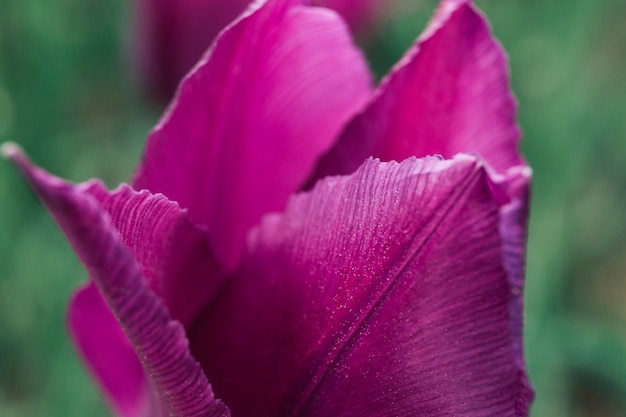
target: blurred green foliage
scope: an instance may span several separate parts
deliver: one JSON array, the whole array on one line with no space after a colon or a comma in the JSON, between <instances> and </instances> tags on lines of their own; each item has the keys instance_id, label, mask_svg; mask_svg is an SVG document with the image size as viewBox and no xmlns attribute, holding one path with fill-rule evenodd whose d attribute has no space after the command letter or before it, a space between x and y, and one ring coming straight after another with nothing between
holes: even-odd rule
<instances>
[{"instance_id":1,"label":"blurred green foliage","mask_svg":"<svg viewBox=\"0 0 626 417\"><path fill-rule=\"evenodd\" d=\"M523 150L534 171L526 299L526 354L531 378L538 394L531 415L557 417L603 417L626 416L626 196L626 3L622 0L476 0L492 21L493 29L510 55L513 84L520 105L519 116L524 135ZM160 110L141 96L127 62L126 36L129 2L86 0L0 0L0 141L17 140L40 165L63 177L75 180L101 176L111 187L128 178L139 155L147 132L158 118ZM0 163L0 415L4 417L108 416L108 411L76 356L65 331L65 305L72 290L86 275L55 226L10 163ZM367 42L367 53L377 74L382 74L397 60L422 29L436 2L422 0L419 7L407 7Z\"/></svg>"}]
</instances>

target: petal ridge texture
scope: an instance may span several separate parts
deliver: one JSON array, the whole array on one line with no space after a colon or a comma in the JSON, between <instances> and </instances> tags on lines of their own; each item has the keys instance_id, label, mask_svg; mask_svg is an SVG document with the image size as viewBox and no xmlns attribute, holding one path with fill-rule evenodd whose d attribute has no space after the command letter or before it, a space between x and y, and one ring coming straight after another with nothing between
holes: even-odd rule
<instances>
[{"instance_id":1,"label":"petal ridge texture","mask_svg":"<svg viewBox=\"0 0 626 417\"><path fill-rule=\"evenodd\" d=\"M121 241L119 235L108 214L88 190L103 187L95 181L74 186L31 165L19 151L11 155L58 223L81 260L85 265L92 279L132 344L147 375L154 386L155 397L147 410L143 411L149 415L159 415L167 409L167 415L179 417L230 416L230 412L222 402L214 398L213 392L200 366L189 352L185 331L181 323L172 319L167 309L150 288L140 265Z\"/></svg>"},{"instance_id":2,"label":"petal ridge texture","mask_svg":"<svg viewBox=\"0 0 626 417\"><path fill-rule=\"evenodd\" d=\"M530 393L516 350L519 335L514 333L511 322L519 317L518 305L511 303L511 291L499 228L502 205L494 194L492 181L477 158L463 154L449 161L437 158L409 159L399 164L368 160L353 176L324 178L311 192L292 197L284 214L270 214L251 232L241 273L227 285L217 301L205 311L204 320L191 332L192 350L201 361L219 396L230 406L235 415L260 416L384 416L423 416L444 415L521 417L527 414Z\"/></svg>"}]
</instances>

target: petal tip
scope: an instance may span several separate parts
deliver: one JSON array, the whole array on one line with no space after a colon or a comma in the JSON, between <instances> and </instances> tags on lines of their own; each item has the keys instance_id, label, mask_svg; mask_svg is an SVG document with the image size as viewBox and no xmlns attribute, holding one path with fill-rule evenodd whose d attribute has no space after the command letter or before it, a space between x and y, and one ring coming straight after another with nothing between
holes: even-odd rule
<instances>
[{"instance_id":1,"label":"petal tip","mask_svg":"<svg viewBox=\"0 0 626 417\"><path fill-rule=\"evenodd\" d=\"M23 151L19 145L14 142L8 141L0 145L0 155L4 158L14 160L20 159L24 157Z\"/></svg>"},{"instance_id":2,"label":"petal tip","mask_svg":"<svg viewBox=\"0 0 626 417\"><path fill-rule=\"evenodd\" d=\"M32 163L27 155L17 143L9 141L0 145L0 155L5 158L10 160L15 163L18 169L26 180L36 189L39 190L38 186L41 181L40 178L41 174L39 169ZM56 179L56 177L46 173L50 179Z\"/></svg>"}]
</instances>

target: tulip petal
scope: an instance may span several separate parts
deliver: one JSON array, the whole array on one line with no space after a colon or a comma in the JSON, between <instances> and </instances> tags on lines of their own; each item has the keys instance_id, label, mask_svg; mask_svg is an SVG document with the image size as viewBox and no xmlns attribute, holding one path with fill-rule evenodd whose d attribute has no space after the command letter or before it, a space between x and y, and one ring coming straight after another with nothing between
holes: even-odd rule
<instances>
[{"instance_id":1,"label":"tulip petal","mask_svg":"<svg viewBox=\"0 0 626 417\"><path fill-rule=\"evenodd\" d=\"M111 352L100 349L82 350L87 356L91 353L121 354L120 362L114 364L119 368L107 370L107 374L99 376L108 396L117 396L112 402L121 416L166 415L182 417L229 416L229 411L220 401L215 399L211 388L200 366L189 352L188 344L182 324L171 317L167 308L151 288L157 281L150 282L145 265L141 265L123 241L121 234L129 232L116 228L105 203L120 204L114 200L130 193L135 194L122 204L126 205L119 211L108 209L127 221L127 227L133 229L128 235L136 234L153 247L143 247L144 251L159 250L158 237L165 240L184 235L176 233L179 225L172 204L159 196L151 197L147 192L135 193L126 187L111 196L111 201L103 203L102 184L95 182L73 185L53 176L31 165L24 155L15 146L2 150L14 160L63 230L119 324L134 348L149 382L139 381L136 366L129 358L128 351L116 332L112 329L110 316L102 316L92 325L103 324L101 336L111 336ZM123 374L123 368L127 363L130 367L128 377L140 385L132 388L134 393L141 393L144 386L149 386L148 398L128 399L132 392L121 393L122 387L111 388L109 377ZM94 298L88 287L75 298L70 318L73 330L98 332L98 328L85 329L76 316L86 298ZM80 348L94 341L94 335L78 335ZM88 314L92 315L103 310L96 304ZM131 385L130 381L121 381L122 386ZM98 364L93 364L92 369L98 373ZM145 254L146 259L159 254ZM88 361L103 359L86 357ZM168 242L172 245L182 242Z\"/></svg>"},{"instance_id":2,"label":"tulip petal","mask_svg":"<svg viewBox=\"0 0 626 417\"><path fill-rule=\"evenodd\" d=\"M498 43L492 37L485 19L468 0L444 0L427 29L382 83L368 108L348 125L338 142L320 161L309 183L330 174L343 174L352 172L370 155L385 160L403 160L411 156L442 155L447 158L459 153L478 153L496 172L503 173L510 167L523 164L517 148L520 135L515 122L515 100L510 92L506 57Z\"/></svg>"},{"instance_id":3,"label":"tulip petal","mask_svg":"<svg viewBox=\"0 0 626 417\"><path fill-rule=\"evenodd\" d=\"M507 216L511 204L526 206L508 193L511 181L494 182L476 156L460 155L449 161L433 157L386 163L369 160L352 176L326 178L311 191L292 198L283 214L270 214L251 232L240 275L226 287L190 335L191 346L221 399L228 403L234 415L259 416L277 415L302 416L526 416L532 395L521 355L519 290L523 267L525 217ZM528 184L527 172L520 174L516 185Z\"/></svg>"},{"instance_id":4,"label":"tulip petal","mask_svg":"<svg viewBox=\"0 0 626 417\"><path fill-rule=\"evenodd\" d=\"M213 47L183 83L171 108L149 137L143 160L135 175L134 187L162 193L188 210L195 223L208 227L212 243L221 261L231 269L237 264L247 231L267 212L282 209L290 194L299 188L311 171L317 158L331 146L341 128L369 97L371 79L362 55L352 44L345 25L335 13L321 8L301 6L299 1L269 0L255 2L239 20L220 35Z\"/></svg>"}]
</instances>

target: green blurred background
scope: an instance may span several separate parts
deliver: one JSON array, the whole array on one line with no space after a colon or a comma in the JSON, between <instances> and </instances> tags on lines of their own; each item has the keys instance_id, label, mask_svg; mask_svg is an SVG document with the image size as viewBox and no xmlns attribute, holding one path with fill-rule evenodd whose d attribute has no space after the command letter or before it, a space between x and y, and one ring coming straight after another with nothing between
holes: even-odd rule
<instances>
[{"instance_id":1,"label":"green blurred background","mask_svg":"<svg viewBox=\"0 0 626 417\"><path fill-rule=\"evenodd\" d=\"M523 150L534 171L526 298L526 356L536 396L532 417L603 417L626 416L626 178L626 1L614 0L477 0L510 56L514 89L520 102L519 118L524 134ZM127 36L130 2L121 0L0 0L0 141L12 140L20 143L36 162L59 175L79 182L95 175L112 187L128 178L139 156L147 132L157 120L162 108L148 100L134 81L128 63ZM86 274L51 220L9 162L0 162L0 417L94 417L110 415L73 350L65 331L65 305L72 290ZM367 41L367 53L377 74L383 74L418 35L435 5L435 1L421 1L415 12L398 14Z\"/></svg>"}]
</instances>

